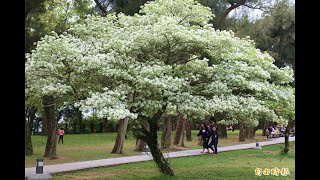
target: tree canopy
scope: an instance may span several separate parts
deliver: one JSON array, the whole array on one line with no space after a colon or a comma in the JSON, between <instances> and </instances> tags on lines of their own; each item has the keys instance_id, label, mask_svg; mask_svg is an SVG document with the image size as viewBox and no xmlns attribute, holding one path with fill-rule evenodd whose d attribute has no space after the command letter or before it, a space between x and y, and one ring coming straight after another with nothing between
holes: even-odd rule
<instances>
[{"instance_id":1,"label":"tree canopy","mask_svg":"<svg viewBox=\"0 0 320 180\"><path fill-rule=\"evenodd\" d=\"M209 9L191 1L164 1L154 1L146 4L141 11L142 15L131 16L110 14L106 17L88 16L84 23L78 24L69 29L69 34L46 36L39 42L35 51L27 56L30 61L26 65L27 83L33 86L26 90L38 94L52 94L56 96L67 95L76 95L75 101L81 98L77 91L85 94L88 99L82 102L82 110L86 107L94 107L101 116L108 116L117 119L127 116L134 118L139 114L146 116L151 116L165 104L173 111L183 111L187 114L213 114L220 111L227 111L237 113L251 113L269 109L265 102L271 100L289 102L293 97L293 93L287 85L292 81L292 70L287 67L279 69L273 64L274 60L271 56L255 48L254 42L246 38L242 39L235 37L231 31L221 31L213 29L208 22L213 16ZM208 66L208 59L214 64ZM103 84L99 83L99 79L103 79ZM130 93L131 99L126 98ZM204 53L207 57L203 58Z\"/></svg>"},{"instance_id":2,"label":"tree canopy","mask_svg":"<svg viewBox=\"0 0 320 180\"><path fill-rule=\"evenodd\" d=\"M256 48L254 42L248 38L237 38L232 31L221 31L213 28L209 21L215 18L210 9L192 0L157 0L146 3L142 8L139 14L133 16L111 13L103 17L89 15L83 22L75 24L67 32L60 35L53 33L44 37L39 41L35 50L31 54L27 54L26 71L27 84L26 95L32 95L39 98L45 95L51 95L69 102L74 102L83 112L95 108L98 117L107 117L111 119L119 119L128 118L136 123L134 129L138 130L137 137L148 142L147 137L157 135L153 133L157 122L164 113L181 113L187 116L198 115L203 117L219 112L226 112L236 118L249 125L257 125L260 114L266 114L275 121L286 123L287 119L282 117L281 111L275 113L274 103L282 104L282 107L292 107L294 103L294 93L290 85L293 80L293 70L288 67L279 68L274 65L274 59L267 53ZM150 125L150 130L143 129L142 121L147 121Z\"/></svg>"}]
</instances>

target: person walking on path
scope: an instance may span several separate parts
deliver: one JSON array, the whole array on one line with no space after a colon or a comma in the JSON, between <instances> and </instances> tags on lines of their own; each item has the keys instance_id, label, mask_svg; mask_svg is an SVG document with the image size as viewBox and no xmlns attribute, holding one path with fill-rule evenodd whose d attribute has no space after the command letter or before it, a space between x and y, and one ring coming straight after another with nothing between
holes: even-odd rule
<instances>
[{"instance_id":1,"label":"person walking on path","mask_svg":"<svg viewBox=\"0 0 320 180\"><path fill-rule=\"evenodd\" d=\"M210 131L208 127L204 124L206 123L202 123L201 126L199 133L198 132L197 136L201 136L203 141L203 149L201 153L204 153L205 147L208 150L208 154L209 152L208 146L209 136L210 138L209 134L209 130Z\"/></svg>"},{"instance_id":2,"label":"person walking on path","mask_svg":"<svg viewBox=\"0 0 320 180\"><path fill-rule=\"evenodd\" d=\"M61 139L62 143L63 145L63 137L65 133L63 128L59 128L61 129L59 130L58 131L59 138L58 142L59 144Z\"/></svg>"},{"instance_id":3,"label":"person walking on path","mask_svg":"<svg viewBox=\"0 0 320 180\"><path fill-rule=\"evenodd\" d=\"M233 121L232 126L232 131L233 133L236 127L235 123Z\"/></svg>"},{"instance_id":4,"label":"person walking on path","mask_svg":"<svg viewBox=\"0 0 320 180\"><path fill-rule=\"evenodd\" d=\"M218 140L219 137L218 132L215 126L210 126L211 132L210 130L211 141L209 145L208 144L208 148L209 148L213 151L213 155L216 154L217 154L217 150ZM214 149L211 147L214 146Z\"/></svg>"}]
</instances>

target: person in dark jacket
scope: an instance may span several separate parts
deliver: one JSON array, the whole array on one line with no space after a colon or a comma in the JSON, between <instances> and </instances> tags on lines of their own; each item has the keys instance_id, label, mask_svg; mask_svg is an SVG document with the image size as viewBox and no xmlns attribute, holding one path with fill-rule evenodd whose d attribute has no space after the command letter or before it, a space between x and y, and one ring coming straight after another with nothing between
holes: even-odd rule
<instances>
[{"instance_id":1,"label":"person in dark jacket","mask_svg":"<svg viewBox=\"0 0 320 180\"><path fill-rule=\"evenodd\" d=\"M219 137L218 132L215 126L210 126L211 130L210 134L211 138L211 141L209 145L208 144L208 148L209 148L213 151L213 155L216 154L217 154L217 150L218 140ZM211 147L214 146L214 149Z\"/></svg>"},{"instance_id":2,"label":"person in dark jacket","mask_svg":"<svg viewBox=\"0 0 320 180\"><path fill-rule=\"evenodd\" d=\"M209 139L210 135L209 137L210 132L209 128L204 124L206 123L202 123L201 126L199 133L198 132L197 136L201 136L203 141L203 151L200 153L204 153L204 150L207 149L209 154L208 143Z\"/></svg>"},{"instance_id":3,"label":"person in dark jacket","mask_svg":"<svg viewBox=\"0 0 320 180\"><path fill-rule=\"evenodd\" d=\"M270 137L275 137L275 134L274 129L271 124L268 129Z\"/></svg>"}]
</instances>

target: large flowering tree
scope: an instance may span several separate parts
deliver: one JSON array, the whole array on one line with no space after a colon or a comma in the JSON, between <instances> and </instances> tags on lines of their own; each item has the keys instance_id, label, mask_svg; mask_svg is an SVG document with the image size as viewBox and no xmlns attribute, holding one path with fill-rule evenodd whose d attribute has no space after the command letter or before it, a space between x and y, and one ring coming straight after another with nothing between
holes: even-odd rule
<instances>
[{"instance_id":1,"label":"large flowering tree","mask_svg":"<svg viewBox=\"0 0 320 180\"><path fill-rule=\"evenodd\" d=\"M288 68L279 69L273 64L274 60L271 56L255 48L255 43L248 38L242 39L235 37L232 32L215 30L208 22L214 17L209 8L203 6L192 0L158 0L145 4L140 13L132 16L110 14L105 17L88 16L85 21L72 27L66 34L59 36L54 35L45 37L38 45L36 50L29 56L26 66L27 82L31 83L28 93L32 92L41 96L48 94L59 96L73 92L72 84L79 82L77 91L89 94L88 98L75 103L83 111L88 111L94 107L98 116L116 120L126 118L133 122L136 137L144 141L149 145L151 153L161 172L170 175L175 175L163 156L157 141L157 124L163 114L184 114L184 116L200 116L213 115L217 112L225 112L239 118L243 123L256 125L260 114L268 114L276 119L276 115L270 102L282 102L287 105L293 103L294 96L292 91L288 88L288 84L293 81L292 70ZM71 74L69 81L65 81L61 76L69 65ZM94 72L97 78L90 77L84 81L89 72ZM39 76L53 71L56 76ZM147 130L144 125L147 121L150 126Z\"/></svg>"}]
</instances>

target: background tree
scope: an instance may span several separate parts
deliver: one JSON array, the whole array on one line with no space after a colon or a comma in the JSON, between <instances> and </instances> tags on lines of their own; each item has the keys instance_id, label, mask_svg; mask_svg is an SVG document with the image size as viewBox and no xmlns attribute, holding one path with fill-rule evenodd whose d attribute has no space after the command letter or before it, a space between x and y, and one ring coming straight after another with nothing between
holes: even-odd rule
<instances>
[{"instance_id":1,"label":"background tree","mask_svg":"<svg viewBox=\"0 0 320 180\"><path fill-rule=\"evenodd\" d=\"M205 6L209 7L214 15L216 15L214 19L210 21L216 29L217 28L223 30L232 28L232 23L235 18L234 15L230 15L233 11L241 9L241 10L244 14L248 14L248 11L245 11L244 7L251 10L258 9L262 11L267 11L271 4L272 0L199 0L198 2Z\"/></svg>"},{"instance_id":2,"label":"background tree","mask_svg":"<svg viewBox=\"0 0 320 180\"><path fill-rule=\"evenodd\" d=\"M161 141L161 148L164 149L169 149L171 146L171 141L172 125L172 117L168 114L163 117L163 125Z\"/></svg>"},{"instance_id":3,"label":"background tree","mask_svg":"<svg viewBox=\"0 0 320 180\"><path fill-rule=\"evenodd\" d=\"M258 48L269 53L275 60L275 64L279 67L290 66L295 70L295 4L288 0L279 0L274 3L269 5L266 12L261 19L256 20L255 22L251 22L248 16L244 16L239 19L234 19L234 21L230 27L236 34L237 36L242 37L249 36L255 41Z\"/></svg>"},{"instance_id":4,"label":"background tree","mask_svg":"<svg viewBox=\"0 0 320 180\"><path fill-rule=\"evenodd\" d=\"M41 107L41 105L38 105L42 102L31 96L25 96L25 155L32 155L33 153L33 149L31 137L32 133L32 129L34 129L34 125L36 122L37 118L36 114L39 113L39 107Z\"/></svg>"},{"instance_id":5,"label":"background tree","mask_svg":"<svg viewBox=\"0 0 320 180\"><path fill-rule=\"evenodd\" d=\"M27 121L27 119L29 118L25 117L26 118L25 123L25 155L31 155L33 154L33 150L31 138L31 129L30 129L28 124Z\"/></svg>"},{"instance_id":6,"label":"background tree","mask_svg":"<svg viewBox=\"0 0 320 180\"><path fill-rule=\"evenodd\" d=\"M54 31L58 33L61 33L68 29L72 23L78 20L77 18L83 18L84 14L88 14L92 8L90 8L90 4L91 4L89 0L76 0L72 1L62 0L58 1L38 0L25 0L25 52L29 53L36 47L35 42L39 41L41 37L46 36L49 32ZM26 139L25 144L26 142L25 148L30 149L31 139L31 135L33 120L29 118L28 122L26 123L25 134ZM41 102L38 102L38 105L34 106L32 103L34 98L27 100L31 97L26 96L26 105L27 109L26 113L31 115L36 113L32 109L41 109ZM45 120L49 118L45 118L42 122L43 128L42 130L43 134L47 135L47 124ZM26 154L30 154L29 150L26 150Z\"/></svg>"},{"instance_id":7,"label":"background tree","mask_svg":"<svg viewBox=\"0 0 320 180\"><path fill-rule=\"evenodd\" d=\"M92 13L93 9L91 0L74 0L70 1L66 0L53 1L47 0L26 0L26 6L25 17L26 21L25 24L25 52L30 53L35 47L35 42L39 41L43 37L53 31L60 34L70 28L70 25L80 20L85 17L85 15Z\"/></svg>"},{"instance_id":8,"label":"background tree","mask_svg":"<svg viewBox=\"0 0 320 180\"><path fill-rule=\"evenodd\" d=\"M178 119L177 123L175 136L173 142L174 145L179 146L184 146L184 139L185 135L186 121L187 121L185 116L181 113L178 114Z\"/></svg>"},{"instance_id":9,"label":"background tree","mask_svg":"<svg viewBox=\"0 0 320 180\"><path fill-rule=\"evenodd\" d=\"M44 157L52 157L56 156L56 146L57 140L56 135L57 137L57 131L56 126L57 128L57 123L55 113L55 108L54 97L52 96L43 96L43 101L44 113L43 117L46 122L48 122L47 126L48 130L48 136L46 145L45 150Z\"/></svg>"},{"instance_id":10,"label":"background tree","mask_svg":"<svg viewBox=\"0 0 320 180\"><path fill-rule=\"evenodd\" d=\"M69 47L67 37L62 41L56 33L54 38L49 36L45 36L42 41L38 41L37 46L46 46L48 40L57 45L55 48L32 50L35 55L39 50L44 54L38 53L38 58L43 59L40 61L34 60L27 53L26 72L26 97L32 97L32 99L36 99L41 101L42 97L47 95L53 97L52 101L55 105L54 113L46 113L55 117L50 117L43 118L43 131L46 131L45 125L47 120L53 122L52 118L56 121L58 109L65 104L72 104L82 99L87 96L89 92L100 88L89 82L96 82L100 80L96 72L92 69L80 69L77 63L80 63L81 66L85 65L80 62L76 62L72 63L63 58L67 53L69 57L74 58L82 55L80 52ZM78 116L79 124L82 123L82 113L78 110ZM54 53L53 56L48 57L45 53ZM55 148L54 144L49 144L46 146ZM54 127L48 123L47 126ZM80 77L83 72L85 75ZM67 87L69 91L65 91ZM52 139L55 137L49 137ZM49 143L54 141L48 141Z\"/></svg>"},{"instance_id":11,"label":"background tree","mask_svg":"<svg viewBox=\"0 0 320 180\"><path fill-rule=\"evenodd\" d=\"M192 126L192 122L189 118L186 122L185 128L186 132L186 140L188 141L192 141L192 131L191 133Z\"/></svg>"},{"instance_id":12,"label":"background tree","mask_svg":"<svg viewBox=\"0 0 320 180\"><path fill-rule=\"evenodd\" d=\"M224 139L222 138L227 138L226 124L228 123L225 122L227 118L225 117L227 117L226 112L217 112L219 113L215 113L213 117L214 122L216 122L218 127L219 134L219 138Z\"/></svg>"},{"instance_id":13,"label":"background tree","mask_svg":"<svg viewBox=\"0 0 320 180\"><path fill-rule=\"evenodd\" d=\"M128 120L130 120L126 117L122 119L120 119L118 126L118 131L114 147L113 148L111 153L115 153L120 154L122 153L122 148L123 150L125 136L127 132Z\"/></svg>"},{"instance_id":14,"label":"background tree","mask_svg":"<svg viewBox=\"0 0 320 180\"><path fill-rule=\"evenodd\" d=\"M252 36L257 42L257 47L267 51L276 59L275 64L279 67L289 66L295 69L295 5L290 5L286 0L280 1L275 4L274 9L270 12L271 16L268 16L256 22L256 27L252 32Z\"/></svg>"},{"instance_id":15,"label":"background tree","mask_svg":"<svg viewBox=\"0 0 320 180\"><path fill-rule=\"evenodd\" d=\"M96 4L95 8L95 12L96 12L104 16L109 13L113 13L114 12L118 14L119 13L123 13L127 15L134 15L135 13L139 13L139 9L140 10L142 5L143 5L148 1L146 0L94 0Z\"/></svg>"},{"instance_id":16,"label":"background tree","mask_svg":"<svg viewBox=\"0 0 320 180\"><path fill-rule=\"evenodd\" d=\"M88 124L90 131L90 133L95 133L97 132L97 128L96 130L98 123L99 125L100 119L99 120L95 113L92 113L92 116L85 117L85 121L87 125Z\"/></svg>"}]
</instances>

